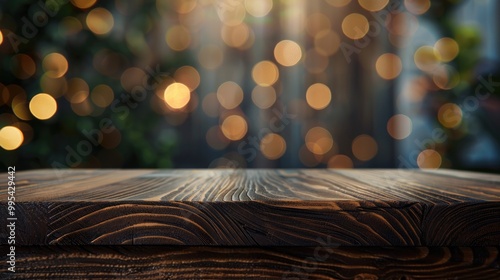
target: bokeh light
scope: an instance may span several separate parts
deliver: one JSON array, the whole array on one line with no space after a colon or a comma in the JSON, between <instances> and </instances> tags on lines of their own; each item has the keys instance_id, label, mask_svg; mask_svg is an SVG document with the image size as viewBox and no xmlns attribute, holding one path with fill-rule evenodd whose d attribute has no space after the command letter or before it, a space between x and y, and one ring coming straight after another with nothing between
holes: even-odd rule
<instances>
[{"instance_id":1,"label":"bokeh light","mask_svg":"<svg viewBox=\"0 0 500 280\"><path fill-rule=\"evenodd\" d=\"M327 3L334 7L343 7L350 3L352 1L350 0L326 0Z\"/></svg>"},{"instance_id":2,"label":"bokeh light","mask_svg":"<svg viewBox=\"0 0 500 280\"><path fill-rule=\"evenodd\" d=\"M335 155L328 160L327 167L330 168L353 168L353 164L352 160L348 156L340 154L339 155Z\"/></svg>"},{"instance_id":3,"label":"bokeh light","mask_svg":"<svg viewBox=\"0 0 500 280\"><path fill-rule=\"evenodd\" d=\"M174 74L174 80L179 83L181 83L185 85L189 88L190 91L194 91L199 86L200 82L200 75L199 73L194 67L190 66L183 66L176 70Z\"/></svg>"},{"instance_id":4,"label":"bokeh light","mask_svg":"<svg viewBox=\"0 0 500 280\"><path fill-rule=\"evenodd\" d=\"M442 162L442 158L440 154L436 151L431 149L426 149L419 153L418 157L417 158L417 164L419 168L424 169L437 169L441 166Z\"/></svg>"},{"instance_id":5,"label":"bokeh light","mask_svg":"<svg viewBox=\"0 0 500 280\"><path fill-rule=\"evenodd\" d=\"M361 39L366 35L369 30L369 23L365 16L361 14L357 13L351 13L344 18L342 22L342 30L345 35L349 38L354 39Z\"/></svg>"},{"instance_id":6,"label":"bokeh light","mask_svg":"<svg viewBox=\"0 0 500 280\"><path fill-rule=\"evenodd\" d=\"M327 153L333 146L334 142L332 137L329 131L321 127L312 127L307 133L305 137L305 144L308 150L314 154L318 155L322 155Z\"/></svg>"},{"instance_id":7,"label":"bokeh light","mask_svg":"<svg viewBox=\"0 0 500 280\"><path fill-rule=\"evenodd\" d=\"M260 85L261 86L272 86L278 80L279 76L279 71L277 67L273 62L269 61L265 60L267 61L262 61L258 63L253 67L252 72L252 77L256 84Z\"/></svg>"},{"instance_id":8,"label":"bokeh light","mask_svg":"<svg viewBox=\"0 0 500 280\"><path fill-rule=\"evenodd\" d=\"M72 103L80 103L84 101L89 95L89 87L86 81L80 78L73 78L68 81L68 89L65 95L64 96L66 99Z\"/></svg>"},{"instance_id":9,"label":"bokeh light","mask_svg":"<svg viewBox=\"0 0 500 280\"><path fill-rule=\"evenodd\" d=\"M240 86L236 83L231 81L227 81L220 85L217 90L217 98L220 103L224 108L229 109L233 109L237 107L241 103L243 99L243 91Z\"/></svg>"},{"instance_id":10,"label":"bokeh light","mask_svg":"<svg viewBox=\"0 0 500 280\"><path fill-rule=\"evenodd\" d=\"M368 135L365 134L357 136L353 141L352 144L352 152L354 156L358 159L362 161L368 161L375 157L378 151L378 147L377 143L374 138Z\"/></svg>"},{"instance_id":11,"label":"bokeh light","mask_svg":"<svg viewBox=\"0 0 500 280\"><path fill-rule=\"evenodd\" d=\"M247 12L251 15L255 17L263 17L267 15L270 12L273 7L273 0L245 0L245 7Z\"/></svg>"},{"instance_id":12,"label":"bokeh light","mask_svg":"<svg viewBox=\"0 0 500 280\"><path fill-rule=\"evenodd\" d=\"M247 123L245 119L241 116L239 115L230 115L223 120L221 127L221 129L225 137L229 139L229 140L236 141L241 139L246 135L247 131Z\"/></svg>"},{"instance_id":13,"label":"bokeh light","mask_svg":"<svg viewBox=\"0 0 500 280\"><path fill-rule=\"evenodd\" d=\"M262 109L267 109L271 107L276 101L277 98L275 89L272 87L267 87L257 86L252 90L252 94L251 97L254 104L258 107Z\"/></svg>"},{"instance_id":14,"label":"bokeh light","mask_svg":"<svg viewBox=\"0 0 500 280\"><path fill-rule=\"evenodd\" d=\"M412 13L416 15L420 15L425 13L426 12L427 12L431 5L431 1L429 0L404 0L404 4L407 10Z\"/></svg>"},{"instance_id":15,"label":"bokeh light","mask_svg":"<svg viewBox=\"0 0 500 280\"><path fill-rule=\"evenodd\" d=\"M230 26L224 25L221 30L221 36L225 44L231 47L236 48L240 48L244 49L248 42L252 43L251 42L253 31L249 28L247 24L243 23L234 26Z\"/></svg>"},{"instance_id":16,"label":"bokeh light","mask_svg":"<svg viewBox=\"0 0 500 280\"><path fill-rule=\"evenodd\" d=\"M459 47L457 42L453 39L448 37L445 37L440 39L436 42L434 46L436 52L437 51L438 52L440 60L444 62L448 62L452 60L458 55L459 51Z\"/></svg>"},{"instance_id":17,"label":"bokeh light","mask_svg":"<svg viewBox=\"0 0 500 280\"><path fill-rule=\"evenodd\" d=\"M0 31L0 46L3 42L3 34L1 30Z\"/></svg>"},{"instance_id":18,"label":"bokeh light","mask_svg":"<svg viewBox=\"0 0 500 280\"><path fill-rule=\"evenodd\" d=\"M431 72L432 71L438 66L441 59L439 55L432 46L422 46L416 50L414 54L414 60L415 64L420 70L425 71Z\"/></svg>"},{"instance_id":19,"label":"bokeh light","mask_svg":"<svg viewBox=\"0 0 500 280\"><path fill-rule=\"evenodd\" d=\"M275 160L281 157L285 153L286 149L286 142L283 137L275 133L269 133L262 138L260 144L260 150L263 155L268 159L273 160Z\"/></svg>"},{"instance_id":20,"label":"bokeh light","mask_svg":"<svg viewBox=\"0 0 500 280\"><path fill-rule=\"evenodd\" d=\"M308 88L306 92L306 100L309 106L316 110L321 110L325 108L330 104L331 98L331 92L329 88L324 84L320 83L316 83L308 87Z\"/></svg>"},{"instance_id":21,"label":"bokeh light","mask_svg":"<svg viewBox=\"0 0 500 280\"><path fill-rule=\"evenodd\" d=\"M379 56L376 62L376 71L379 76L384 79L389 80L394 79L399 76L402 70L402 64L401 60L397 55L390 53L386 53Z\"/></svg>"},{"instance_id":22,"label":"bokeh light","mask_svg":"<svg viewBox=\"0 0 500 280\"><path fill-rule=\"evenodd\" d=\"M302 56L302 52L300 46L296 42L289 40L282 40L275 46L274 51L274 57L278 63L284 66L292 66L298 63Z\"/></svg>"},{"instance_id":23,"label":"bokeh light","mask_svg":"<svg viewBox=\"0 0 500 280\"><path fill-rule=\"evenodd\" d=\"M393 116L388 120L387 125L387 131L391 137L395 139L400 140L407 138L411 133L413 128L412 121L409 117L403 114L398 114Z\"/></svg>"},{"instance_id":24,"label":"bokeh light","mask_svg":"<svg viewBox=\"0 0 500 280\"><path fill-rule=\"evenodd\" d=\"M217 5L220 5L217 10L219 18L223 24L230 26L235 26L242 23L245 18L246 14L246 9L243 1L222 1Z\"/></svg>"},{"instance_id":25,"label":"bokeh light","mask_svg":"<svg viewBox=\"0 0 500 280\"><path fill-rule=\"evenodd\" d=\"M318 12L317 13L313 13L309 15L306 21L306 31L311 37L315 37L318 33L322 31L329 30L331 26L331 23L329 19L325 14Z\"/></svg>"},{"instance_id":26,"label":"bokeh light","mask_svg":"<svg viewBox=\"0 0 500 280\"><path fill-rule=\"evenodd\" d=\"M316 51L320 54L326 56L330 56L334 54L339 50L341 42L340 36L333 30L328 29L318 32L314 37L314 43Z\"/></svg>"},{"instance_id":27,"label":"bokeh light","mask_svg":"<svg viewBox=\"0 0 500 280\"><path fill-rule=\"evenodd\" d=\"M62 54L58 53L50 53L44 57L42 64L42 66L47 75L48 76L52 78L59 78L65 75L68 70L68 63L66 59Z\"/></svg>"},{"instance_id":28,"label":"bokeh light","mask_svg":"<svg viewBox=\"0 0 500 280\"><path fill-rule=\"evenodd\" d=\"M449 128L454 128L460 125L462 121L462 116L463 116L461 108L456 104L452 103L446 103L439 108L438 115L438 119L439 121L444 127Z\"/></svg>"},{"instance_id":29,"label":"bokeh light","mask_svg":"<svg viewBox=\"0 0 500 280\"><path fill-rule=\"evenodd\" d=\"M86 18L86 22L87 26L94 34L99 35L105 35L109 33L112 29L114 25L114 20L113 16L107 9L103 8L95 8L88 13Z\"/></svg>"},{"instance_id":30,"label":"bokeh light","mask_svg":"<svg viewBox=\"0 0 500 280\"><path fill-rule=\"evenodd\" d=\"M57 109L57 103L55 99L51 95L44 93L39 93L32 98L29 104L29 108L32 114L37 118L41 120L46 120L52 117L56 113Z\"/></svg>"},{"instance_id":31,"label":"bokeh light","mask_svg":"<svg viewBox=\"0 0 500 280\"><path fill-rule=\"evenodd\" d=\"M96 2L96 0L71 0L71 2L74 6L79 8L82 9L86 9L92 7Z\"/></svg>"},{"instance_id":32,"label":"bokeh light","mask_svg":"<svg viewBox=\"0 0 500 280\"><path fill-rule=\"evenodd\" d=\"M460 81L460 75L455 69L455 68L449 65L438 65L434 70L432 73L432 78L435 85L441 89L446 90L452 89L458 85Z\"/></svg>"},{"instance_id":33,"label":"bokeh light","mask_svg":"<svg viewBox=\"0 0 500 280\"><path fill-rule=\"evenodd\" d=\"M222 131L220 126L216 125L209 128L206 134L206 140L209 146L214 149L217 150L222 150L226 148L229 144L230 142L224 135Z\"/></svg>"},{"instance_id":34,"label":"bokeh light","mask_svg":"<svg viewBox=\"0 0 500 280\"><path fill-rule=\"evenodd\" d=\"M8 150L14 150L21 146L24 140L24 136L22 132L19 128L12 126L6 126L0 129L0 145L3 149Z\"/></svg>"},{"instance_id":35,"label":"bokeh light","mask_svg":"<svg viewBox=\"0 0 500 280\"><path fill-rule=\"evenodd\" d=\"M107 85L102 84L97 86L92 90L92 91L90 95L92 102L96 105L102 108L104 108L110 105L114 99L114 93L112 89L112 88Z\"/></svg>"},{"instance_id":36,"label":"bokeh light","mask_svg":"<svg viewBox=\"0 0 500 280\"><path fill-rule=\"evenodd\" d=\"M185 107L188 103L190 99L190 92L189 88L185 84L179 83L175 82L177 83L173 83L166 88L164 92L164 99L167 105L172 108L175 109L181 109Z\"/></svg>"},{"instance_id":37,"label":"bokeh light","mask_svg":"<svg viewBox=\"0 0 500 280\"><path fill-rule=\"evenodd\" d=\"M36 66L35 63L31 57L25 54L18 54L14 56L13 56L11 60L11 65L12 71L15 76L20 79L27 79L31 77L35 74L36 70Z\"/></svg>"},{"instance_id":38,"label":"bokeh light","mask_svg":"<svg viewBox=\"0 0 500 280\"><path fill-rule=\"evenodd\" d=\"M166 35L166 42L167 44L172 50L177 51L181 51L187 49L191 43L191 35L189 30L187 27L180 25L176 25L169 28Z\"/></svg>"},{"instance_id":39,"label":"bokeh light","mask_svg":"<svg viewBox=\"0 0 500 280\"><path fill-rule=\"evenodd\" d=\"M362 7L368 11L374 12L382 10L387 4L388 4L389 0L358 0L359 3L361 7Z\"/></svg>"}]
</instances>

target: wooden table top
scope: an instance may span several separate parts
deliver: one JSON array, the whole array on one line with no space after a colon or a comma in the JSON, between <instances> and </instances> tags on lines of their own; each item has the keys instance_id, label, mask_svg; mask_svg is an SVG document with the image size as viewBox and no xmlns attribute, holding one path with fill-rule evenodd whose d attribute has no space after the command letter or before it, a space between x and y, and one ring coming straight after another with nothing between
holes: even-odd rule
<instances>
[{"instance_id":1,"label":"wooden table top","mask_svg":"<svg viewBox=\"0 0 500 280\"><path fill-rule=\"evenodd\" d=\"M447 170L424 171L420 170L387 170L289 169L145 170L48 170L16 172L16 191L17 245L122 245L126 244L167 245L281 246L315 246L326 242L333 246L500 246L500 176L496 175ZM7 176L0 181L3 190L0 194L1 207L6 208L7 194ZM0 239L4 242L7 232L2 228ZM7 211L1 211L3 221Z\"/></svg>"}]
</instances>

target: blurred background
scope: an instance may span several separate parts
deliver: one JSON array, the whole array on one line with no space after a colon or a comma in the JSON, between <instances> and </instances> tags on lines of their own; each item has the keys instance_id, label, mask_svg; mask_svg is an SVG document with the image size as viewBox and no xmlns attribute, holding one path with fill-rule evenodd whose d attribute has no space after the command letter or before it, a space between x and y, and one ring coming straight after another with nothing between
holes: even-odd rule
<instances>
[{"instance_id":1,"label":"blurred background","mask_svg":"<svg viewBox=\"0 0 500 280\"><path fill-rule=\"evenodd\" d=\"M399 0L178 0L136 1L56 0L24 1L1 1L0 16L0 161L2 166L15 165L18 170L40 168L257 168L331 167L336 168L448 168L500 172L500 3L493 0Z\"/></svg>"}]
</instances>

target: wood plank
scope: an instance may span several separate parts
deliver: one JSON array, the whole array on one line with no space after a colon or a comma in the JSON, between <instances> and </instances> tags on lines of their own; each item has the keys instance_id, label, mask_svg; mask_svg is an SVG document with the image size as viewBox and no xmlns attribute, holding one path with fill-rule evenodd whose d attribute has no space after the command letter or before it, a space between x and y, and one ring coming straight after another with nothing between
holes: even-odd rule
<instances>
[{"instance_id":1,"label":"wood plank","mask_svg":"<svg viewBox=\"0 0 500 280\"><path fill-rule=\"evenodd\" d=\"M2 273L0 279L117 279L299 279L477 279L500 279L500 268L499 247L347 247L333 248L325 246L298 248L294 247L255 248L249 247L208 247L128 246L47 246L17 247L16 273ZM6 252L5 248L0 247L1 252Z\"/></svg>"},{"instance_id":2,"label":"wood plank","mask_svg":"<svg viewBox=\"0 0 500 280\"><path fill-rule=\"evenodd\" d=\"M358 246L500 246L500 176L476 173L470 174L454 171L390 170L336 170L328 169L301 170L230 170L217 170L72 170L64 172L64 177L52 170L37 170L16 173L16 214L19 221L17 239L18 245L118 245L129 244L154 245L287 246L317 246L319 239L329 238L339 245ZM5 207L6 193L0 194L1 207ZM8 232L2 228L0 239L3 243ZM0 186L6 190L6 178L0 178ZM1 212L3 221L6 214Z\"/></svg>"}]
</instances>

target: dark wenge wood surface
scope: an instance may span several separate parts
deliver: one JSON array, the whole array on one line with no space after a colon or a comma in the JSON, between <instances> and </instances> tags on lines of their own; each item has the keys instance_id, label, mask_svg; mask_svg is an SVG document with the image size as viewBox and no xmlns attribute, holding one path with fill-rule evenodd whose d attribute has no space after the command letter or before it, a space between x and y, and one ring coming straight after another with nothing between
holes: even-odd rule
<instances>
[{"instance_id":1,"label":"dark wenge wood surface","mask_svg":"<svg viewBox=\"0 0 500 280\"><path fill-rule=\"evenodd\" d=\"M500 279L500 266L499 249L495 247L345 247L335 248L321 247L209 247L172 246L56 246L39 246L17 247L16 273L0 273L0 279L135 279L294 279L337 279L376 280L449 279L480 280ZM0 251L5 252L0 245Z\"/></svg>"},{"instance_id":2,"label":"dark wenge wood surface","mask_svg":"<svg viewBox=\"0 0 500 280\"><path fill-rule=\"evenodd\" d=\"M133 245L301 246L316 246L328 238L334 245L361 246L500 246L500 176L496 175L444 170L431 171L413 170L302 170L71 170L67 171L37 170L16 173L16 245ZM1 191L0 198L2 209L6 209L6 191ZM0 238L4 245L7 233L3 226ZM1 189L7 190L6 178L0 178ZM0 211L2 221L6 221L6 211Z\"/></svg>"}]
</instances>

